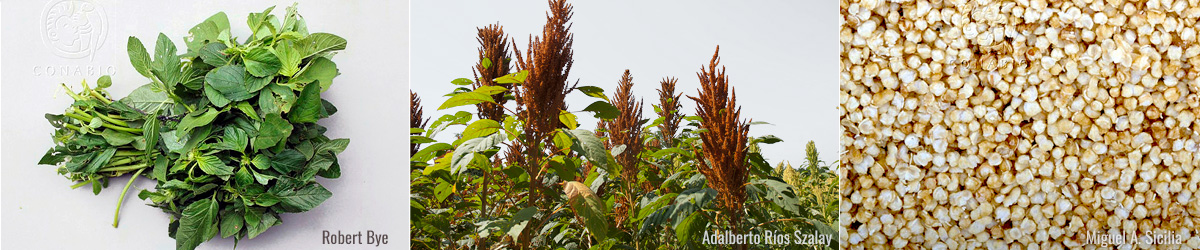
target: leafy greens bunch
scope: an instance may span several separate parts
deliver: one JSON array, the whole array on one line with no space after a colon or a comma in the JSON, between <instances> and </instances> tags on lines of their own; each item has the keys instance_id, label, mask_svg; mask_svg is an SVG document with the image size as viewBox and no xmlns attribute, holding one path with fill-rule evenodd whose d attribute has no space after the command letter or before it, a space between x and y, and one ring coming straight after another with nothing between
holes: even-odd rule
<instances>
[{"instance_id":1,"label":"leafy greens bunch","mask_svg":"<svg viewBox=\"0 0 1200 250\"><path fill-rule=\"evenodd\" d=\"M133 173L132 179L142 175L158 181L155 190L142 190L138 196L173 216L169 229L178 249L192 249L219 234L223 237L254 238L273 226L281 224L279 214L303 212L315 208L333 194L316 181L316 177L337 178L341 174L336 155L347 147L349 139L331 139L325 136L326 128L315 122L336 113L336 107L319 96L329 88L338 70L331 57L347 45L343 38L327 33L309 33L304 20L291 5L281 17L271 14L274 7L248 15L247 22L252 34L241 42L231 35L228 17L221 11L192 28L185 40L186 52L179 54L173 41L159 33L152 57L138 38L130 37L127 45L130 60L137 72L152 81L116 102L103 89L111 85L110 77L101 77L96 88L85 87L79 94L68 92L75 101L63 114L45 116L57 129L54 134L56 144L39 163L60 166L59 171L80 186L91 184L97 194L107 183L107 178Z\"/></svg>"}]
</instances>

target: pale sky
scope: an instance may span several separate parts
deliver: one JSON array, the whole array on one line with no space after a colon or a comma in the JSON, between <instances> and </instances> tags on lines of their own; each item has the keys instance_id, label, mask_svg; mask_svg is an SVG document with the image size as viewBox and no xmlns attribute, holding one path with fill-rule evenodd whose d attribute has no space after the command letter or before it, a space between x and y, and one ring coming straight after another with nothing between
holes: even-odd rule
<instances>
[{"instance_id":1,"label":"pale sky","mask_svg":"<svg viewBox=\"0 0 1200 250\"><path fill-rule=\"evenodd\" d=\"M683 110L686 115L695 115L695 103L685 97L698 95L699 82L696 73L708 63L717 44L721 47L721 62L737 94L743 117L773 124L751 126L750 136L774 134L785 142L763 146L764 157L773 165L785 160L797 164L802 162L804 149L809 139L816 142L822 160L828 164L837 159L839 126L837 114L838 84L837 1L637 1L573 1L574 64L570 76L572 83L578 78L580 86L600 86L611 96L623 71L630 68L634 81L634 96L645 101L644 117L656 117L651 106L658 103L656 91L663 76L680 78L675 90L684 92ZM477 51L476 28L498 22L523 51L527 48L530 34L541 34L548 5L545 1L414 1L412 5L411 48L411 89L422 96L426 115L436 117L462 110L474 110L473 106L440 111L434 109L449 97L442 96L455 88L448 82L456 78L471 78ZM568 108L573 111L581 110L596 99L573 92L568 98ZM597 120L582 114L580 122L586 128L592 129ZM449 139L451 133L444 133L438 139Z\"/></svg>"}]
</instances>

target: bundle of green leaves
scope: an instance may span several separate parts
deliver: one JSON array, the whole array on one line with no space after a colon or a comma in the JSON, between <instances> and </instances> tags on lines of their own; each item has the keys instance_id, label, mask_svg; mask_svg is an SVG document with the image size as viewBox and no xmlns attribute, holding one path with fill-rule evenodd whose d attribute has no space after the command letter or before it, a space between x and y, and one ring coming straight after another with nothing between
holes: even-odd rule
<instances>
[{"instance_id":1,"label":"bundle of green leaves","mask_svg":"<svg viewBox=\"0 0 1200 250\"><path fill-rule=\"evenodd\" d=\"M133 179L143 175L158 181L155 190L142 190L138 196L174 216L168 231L179 249L191 249L216 236L252 239L281 222L278 214L303 212L317 207L333 194L316 181L316 177L335 178L340 177L340 167L336 156L348 146L349 139L331 139L325 136L326 128L315 122L336 113L336 108L320 96L331 84L338 71L331 57L347 45L343 38L327 33L309 33L304 20L292 5L281 18L270 13L274 7L248 15L247 22L252 34L242 42L231 36L229 20L224 13L218 13L191 29L185 40L187 52L179 54L173 42L162 33L158 37L152 58L137 37L129 37L128 52L133 68L151 81L118 101L112 101L104 89L112 84L107 76L101 78L95 88L84 87L78 94L66 91L76 101L62 114L45 116L56 129L54 136L56 144L38 163L60 166L59 172L80 186L91 184L97 194L111 177L133 174L121 196L122 201Z\"/></svg>"}]
</instances>

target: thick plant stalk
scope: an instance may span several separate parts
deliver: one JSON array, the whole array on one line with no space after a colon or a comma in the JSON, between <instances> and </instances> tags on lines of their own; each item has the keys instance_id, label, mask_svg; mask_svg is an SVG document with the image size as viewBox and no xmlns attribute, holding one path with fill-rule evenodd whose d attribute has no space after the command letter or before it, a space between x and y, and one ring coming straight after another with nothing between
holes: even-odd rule
<instances>
[{"instance_id":1,"label":"thick plant stalk","mask_svg":"<svg viewBox=\"0 0 1200 250\"><path fill-rule=\"evenodd\" d=\"M678 110L682 107L679 101L683 93L676 94L675 89L677 78L672 77L670 78L664 78L660 83L660 88L658 92L660 103L660 111L656 113L664 120L658 125L661 135L661 139L658 146L665 147L670 147L674 145L675 136L678 130L682 117Z\"/></svg>"},{"instance_id":2,"label":"thick plant stalk","mask_svg":"<svg viewBox=\"0 0 1200 250\"><path fill-rule=\"evenodd\" d=\"M141 175L145 168L141 168L129 179L126 185L122 191L118 201L116 209L114 214L114 218L113 227L117 228L119 224L119 217L121 208L126 195L129 188L137 178L137 177Z\"/></svg>"},{"instance_id":3,"label":"thick plant stalk","mask_svg":"<svg viewBox=\"0 0 1200 250\"><path fill-rule=\"evenodd\" d=\"M492 24L478 30L477 40L481 46L478 50L479 61L473 69L477 75L477 81L472 84L475 89L484 86L503 86L509 90L492 96L495 103L487 102L476 104L480 118L501 121L504 114L504 104L508 101L504 98L513 88L513 84L496 84L493 79L510 74L510 54L508 50L509 43L507 36L503 31L503 27L497 24Z\"/></svg>"},{"instance_id":4,"label":"thick plant stalk","mask_svg":"<svg viewBox=\"0 0 1200 250\"><path fill-rule=\"evenodd\" d=\"M523 109L518 115L522 121L525 134L524 140L519 140L523 145L525 162L523 166L531 178L528 205L537 206L542 186L542 181L539 172L547 154L540 145L549 145L550 136L555 130L564 127L557 118L561 111L566 110L565 96L572 88L566 83L573 62L572 35L569 31L572 6L563 0L550 0L550 9L542 35L531 39L527 53L524 57L517 53L518 69L528 71L528 76L519 90L515 92L517 103Z\"/></svg>"},{"instance_id":5,"label":"thick plant stalk","mask_svg":"<svg viewBox=\"0 0 1200 250\"><path fill-rule=\"evenodd\" d=\"M699 135L702 141L703 155L707 161L699 161L699 171L707 177L707 185L718 191L717 203L729 219L728 223L732 230L738 232L746 197L744 185L746 184L749 170L746 162L748 123L740 118L740 108L736 103L736 94L730 89L723 67L718 71L719 55L719 46L707 69L702 68L698 75L701 86L699 97L688 96L697 103L697 113L702 120L700 125L706 130Z\"/></svg>"},{"instance_id":6,"label":"thick plant stalk","mask_svg":"<svg viewBox=\"0 0 1200 250\"><path fill-rule=\"evenodd\" d=\"M423 116L423 108L421 105L421 101L420 96L410 90L410 128L416 128L425 129L427 125L429 120ZM410 151L411 152L410 156L415 155L419 150L420 144L416 143L410 143L411 148ZM417 135L416 133L411 135Z\"/></svg>"}]
</instances>

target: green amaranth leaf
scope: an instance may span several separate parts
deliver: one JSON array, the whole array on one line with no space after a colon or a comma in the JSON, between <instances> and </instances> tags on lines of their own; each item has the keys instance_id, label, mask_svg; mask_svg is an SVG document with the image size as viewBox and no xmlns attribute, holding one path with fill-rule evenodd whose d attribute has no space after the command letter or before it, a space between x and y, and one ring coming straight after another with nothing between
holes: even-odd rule
<instances>
[{"instance_id":1,"label":"green amaranth leaf","mask_svg":"<svg viewBox=\"0 0 1200 250\"><path fill-rule=\"evenodd\" d=\"M300 70L299 66L303 58L299 51L294 47L292 41L283 41L277 43L271 52L277 56L281 64L278 74L282 75L286 77L291 77L296 74Z\"/></svg>"},{"instance_id":2,"label":"green amaranth leaf","mask_svg":"<svg viewBox=\"0 0 1200 250\"><path fill-rule=\"evenodd\" d=\"M307 58L319 53L343 50L346 48L347 41L339 36L327 33L313 33L299 41L300 50L303 58Z\"/></svg>"},{"instance_id":3,"label":"green amaranth leaf","mask_svg":"<svg viewBox=\"0 0 1200 250\"><path fill-rule=\"evenodd\" d=\"M266 212L261 209L256 208L254 209L248 209L248 211L245 215L244 220L247 230L248 238L252 239L264 232L269 228L273 226L278 225L281 223L274 213Z\"/></svg>"},{"instance_id":4,"label":"green amaranth leaf","mask_svg":"<svg viewBox=\"0 0 1200 250\"><path fill-rule=\"evenodd\" d=\"M490 135L497 132L500 128L500 124L495 121L487 119L482 119L476 121L469 125L467 127L462 133L462 137L456 141L460 142L484 136Z\"/></svg>"},{"instance_id":5,"label":"green amaranth leaf","mask_svg":"<svg viewBox=\"0 0 1200 250\"><path fill-rule=\"evenodd\" d=\"M577 117L573 114L564 110L561 111L558 117L560 122L565 125L567 129L576 129L578 126Z\"/></svg>"},{"instance_id":6,"label":"green amaranth leaf","mask_svg":"<svg viewBox=\"0 0 1200 250\"><path fill-rule=\"evenodd\" d=\"M293 125L282 118L279 114L271 113L272 114L267 114L260 126L258 136L253 139L252 144L253 149L257 150L272 147L288 137L293 129Z\"/></svg>"},{"instance_id":7,"label":"green amaranth leaf","mask_svg":"<svg viewBox=\"0 0 1200 250\"><path fill-rule=\"evenodd\" d=\"M281 152L270 159L270 166L278 172L286 174L296 171L304 167L306 159L304 155L293 149L288 149Z\"/></svg>"},{"instance_id":8,"label":"green amaranth leaf","mask_svg":"<svg viewBox=\"0 0 1200 250\"><path fill-rule=\"evenodd\" d=\"M169 115L173 113L169 112L174 105L172 100L171 101L165 91L157 89L153 84L146 84L134 90L128 95L120 100L119 102L127 106L138 110L144 113L153 113L159 110L169 111L162 113Z\"/></svg>"},{"instance_id":9,"label":"green amaranth leaf","mask_svg":"<svg viewBox=\"0 0 1200 250\"><path fill-rule=\"evenodd\" d=\"M221 43L209 43L200 50L199 54L203 62L212 66L216 67L225 66L228 62L228 57L224 51L228 48L225 44Z\"/></svg>"},{"instance_id":10,"label":"green amaranth leaf","mask_svg":"<svg viewBox=\"0 0 1200 250\"><path fill-rule=\"evenodd\" d=\"M228 166L219 158L215 156L208 155L206 156L201 156L196 159L197 166L204 172L211 175L224 176L228 176L233 175L233 167Z\"/></svg>"},{"instance_id":11,"label":"green amaranth leaf","mask_svg":"<svg viewBox=\"0 0 1200 250\"><path fill-rule=\"evenodd\" d=\"M467 105L472 105L487 102L491 103L495 103L491 95L478 92L463 92L465 93L460 93L453 96L446 101L440 106L439 106L438 110L443 110L449 108Z\"/></svg>"},{"instance_id":12,"label":"green amaranth leaf","mask_svg":"<svg viewBox=\"0 0 1200 250\"><path fill-rule=\"evenodd\" d=\"M569 181L564 186L564 192L567 197L570 206L577 216L582 219L585 226L593 237L603 242L607 237L608 222L607 211L607 207L603 201L589 188L581 182Z\"/></svg>"},{"instance_id":13,"label":"green amaranth leaf","mask_svg":"<svg viewBox=\"0 0 1200 250\"><path fill-rule=\"evenodd\" d=\"M301 212L310 210L322 203L327 199L332 196L332 193L320 185L314 183L298 190L285 192L278 194L281 201L281 205L285 208L291 211Z\"/></svg>"},{"instance_id":14,"label":"green amaranth leaf","mask_svg":"<svg viewBox=\"0 0 1200 250\"><path fill-rule=\"evenodd\" d=\"M229 212L221 216L220 233L222 238L227 238L235 235L242 230L244 226L243 221L244 215L240 212Z\"/></svg>"},{"instance_id":15,"label":"green amaranth leaf","mask_svg":"<svg viewBox=\"0 0 1200 250\"><path fill-rule=\"evenodd\" d=\"M602 88L594 86L581 86L576 88L576 89L581 91L586 94L585 95L593 97L602 99L606 101L610 101L607 96L604 95L604 91Z\"/></svg>"},{"instance_id":16,"label":"green amaranth leaf","mask_svg":"<svg viewBox=\"0 0 1200 250\"><path fill-rule=\"evenodd\" d=\"M585 111L594 112L594 117L601 119L614 119L621 115L621 111L611 104L605 101L595 101L583 110Z\"/></svg>"},{"instance_id":17,"label":"green amaranth leaf","mask_svg":"<svg viewBox=\"0 0 1200 250\"><path fill-rule=\"evenodd\" d=\"M198 127L205 126L211 123L217 116L220 112L215 109L210 108L200 112L201 111L193 112L182 119L176 127L176 137L182 137L192 129Z\"/></svg>"},{"instance_id":18,"label":"green amaranth leaf","mask_svg":"<svg viewBox=\"0 0 1200 250\"><path fill-rule=\"evenodd\" d=\"M194 50L198 49L203 45L207 43L218 43L223 42L221 35L222 31L228 32L230 28L228 18L224 12L218 12L192 28L189 31L190 36L184 38L185 42L190 50Z\"/></svg>"},{"instance_id":19,"label":"green amaranth leaf","mask_svg":"<svg viewBox=\"0 0 1200 250\"><path fill-rule=\"evenodd\" d=\"M115 154L117 150L114 146L113 148L108 148L104 151L98 155L91 159L86 169L83 170L83 172L88 173L95 173L104 166L108 164L111 159Z\"/></svg>"},{"instance_id":20,"label":"green amaranth leaf","mask_svg":"<svg viewBox=\"0 0 1200 250\"><path fill-rule=\"evenodd\" d=\"M111 77L108 75L104 75L97 79L97 85L96 89L102 89L110 87L112 84Z\"/></svg>"},{"instance_id":21,"label":"green amaranth leaf","mask_svg":"<svg viewBox=\"0 0 1200 250\"><path fill-rule=\"evenodd\" d=\"M310 61L308 65L304 67L302 71L288 82L295 83L311 83L315 81L320 81L322 92L330 87L332 83L332 79L338 75L338 69L336 64L330 60L324 57L320 57Z\"/></svg>"},{"instance_id":22,"label":"green amaranth leaf","mask_svg":"<svg viewBox=\"0 0 1200 250\"><path fill-rule=\"evenodd\" d=\"M582 129L564 130L560 132L566 132L574 141L572 146L572 150L586 157L589 161L610 173L619 172L613 169L612 157L605 149L600 139L595 136L595 134L590 131Z\"/></svg>"},{"instance_id":23,"label":"green amaranth leaf","mask_svg":"<svg viewBox=\"0 0 1200 250\"><path fill-rule=\"evenodd\" d=\"M160 121L158 117L161 112L154 112L150 114L149 118L145 120L142 127L143 131L142 135L146 144L146 153L149 154L157 151L158 140L160 135L159 133L160 129Z\"/></svg>"},{"instance_id":24,"label":"green amaranth leaf","mask_svg":"<svg viewBox=\"0 0 1200 250\"><path fill-rule=\"evenodd\" d=\"M214 237L218 233L217 222L218 203L210 199L202 199L188 205L183 211L179 224L175 234L177 249L193 250L200 244Z\"/></svg>"},{"instance_id":25,"label":"green amaranth leaf","mask_svg":"<svg viewBox=\"0 0 1200 250\"><path fill-rule=\"evenodd\" d=\"M276 6L271 6L266 9L262 12L258 13L252 13L248 14L247 20L247 24L250 28L255 34L247 39L254 39L271 35L271 25L269 21L273 15L270 15L270 13Z\"/></svg>"},{"instance_id":26,"label":"green amaranth leaf","mask_svg":"<svg viewBox=\"0 0 1200 250\"><path fill-rule=\"evenodd\" d=\"M181 63L177 51L175 44L163 33L159 33L158 39L156 43L153 63L150 66L153 73L160 81L168 86L168 89L173 87L182 81L182 76L180 67Z\"/></svg>"},{"instance_id":27,"label":"green amaranth leaf","mask_svg":"<svg viewBox=\"0 0 1200 250\"><path fill-rule=\"evenodd\" d=\"M470 85L474 83L471 79L465 78L458 78L451 81L452 84L457 85L465 86Z\"/></svg>"},{"instance_id":28,"label":"green amaranth leaf","mask_svg":"<svg viewBox=\"0 0 1200 250\"><path fill-rule=\"evenodd\" d=\"M137 37L130 36L127 43L127 50L130 62L136 71L140 74L146 77L152 77L151 68L150 70L151 59L142 42Z\"/></svg>"},{"instance_id":29,"label":"green amaranth leaf","mask_svg":"<svg viewBox=\"0 0 1200 250\"><path fill-rule=\"evenodd\" d=\"M259 77L264 77L276 74L282 66L280 58L266 48L259 47L251 50L243 56L246 70L252 75Z\"/></svg>"},{"instance_id":30,"label":"green amaranth leaf","mask_svg":"<svg viewBox=\"0 0 1200 250\"><path fill-rule=\"evenodd\" d=\"M259 155L255 155L251 162L253 166L260 170L265 170L271 167L271 162L270 158L263 154L257 154Z\"/></svg>"},{"instance_id":31,"label":"green amaranth leaf","mask_svg":"<svg viewBox=\"0 0 1200 250\"><path fill-rule=\"evenodd\" d=\"M518 72L513 73L503 76L494 79L494 82L501 84L523 84L526 79L528 75L528 71L523 70Z\"/></svg>"},{"instance_id":32,"label":"green amaranth leaf","mask_svg":"<svg viewBox=\"0 0 1200 250\"><path fill-rule=\"evenodd\" d=\"M234 65L227 65L216 68L205 76L206 88L212 88L231 101L238 101L245 100L253 96L247 86L245 79L245 70L242 66Z\"/></svg>"},{"instance_id":33,"label":"green amaranth leaf","mask_svg":"<svg viewBox=\"0 0 1200 250\"><path fill-rule=\"evenodd\" d=\"M320 118L325 111L320 99L320 86L317 84L307 84L301 92L294 107L288 114L288 120L293 123L310 123L315 122Z\"/></svg>"},{"instance_id":34,"label":"green amaranth leaf","mask_svg":"<svg viewBox=\"0 0 1200 250\"><path fill-rule=\"evenodd\" d=\"M452 156L451 161L452 173L456 174L462 171L473 159L476 153L492 149L502 142L507 138L502 134L493 134L489 136L472 139L466 141L456 148Z\"/></svg>"},{"instance_id":35,"label":"green amaranth leaf","mask_svg":"<svg viewBox=\"0 0 1200 250\"><path fill-rule=\"evenodd\" d=\"M703 242L698 238L702 236L702 231L704 231L705 227L708 223L708 219L699 212L694 212L689 215L675 228L676 238L688 245L699 245L698 242Z\"/></svg>"},{"instance_id":36,"label":"green amaranth leaf","mask_svg":"<svg viewBox=\"0 0 1200 250\"><path fill-rule=\"evenodd\" d=\"M132 134L126 132L122 132L114 129L104 129L100 134L110 145L117 146L128 144L134 141L136 136Z\"/></svg>"}]
</instances>

